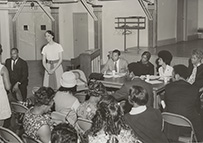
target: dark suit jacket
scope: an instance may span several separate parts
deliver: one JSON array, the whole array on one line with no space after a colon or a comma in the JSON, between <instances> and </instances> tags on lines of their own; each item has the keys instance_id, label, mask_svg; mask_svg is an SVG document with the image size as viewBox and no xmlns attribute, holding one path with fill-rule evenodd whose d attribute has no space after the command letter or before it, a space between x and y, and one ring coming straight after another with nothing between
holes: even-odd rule
<instances>
[{"instance_id":1,"label":"dark suit jacket","mask_svg":"<svg viewBox=\"0 0 203 143\"><path fill-rule=\"evenodd\" d=\"M5 65L7 67L9 74L10 79L12 86L16 83L19 82L22 84L23 84L27 85L28 83L28 66L26 62L27 61L22 60L24 59L19 58L14 67L12 68L14 68L12 72L11 65L11 63L12 59L10 58L6 60Z\"/></svg>"},{"instance_id":2,"label":"dark suit jacket","mask_svg":"<svg viewBox=\"0 0 203 143\"><path fill-rule=\"evenodd\" d=\"M193 84L199 88L202 88L203 86L203 64L201 64L201 65L197 67L197 70L195 82ZM193 66L191 62L189 62L188 73L189 71L189 77L191 75L193 70Z\"/></svg>"},{"instance_id":3,"label":"dark suit jacket","mask_svg":"<svg viewBox=\"0 0 203 143\"><path fill-rule=\"evenodd\" d=\"M129 72L133 72L134 74L134 75L138 76L145 75L154 75L154 65L150 62L149 62L146 64L142 64L142 62L141 61L137 62L135 64L135 62L128 64L128 68Z\"/></svg>"},{"instance_id":4,"label":"dark suit jacket","mask_svg":"<svg viewBox=\"0 0 203 143\"><path fill-rule=\"evenodd\" d=\"M128 98L130 86L131 88L133 85L140 86L147 90L149 96L147 106L153 106L153 100L154 102L153 96L153 92L152 85L144 81L139 78L135 78L134 80L126 82L119 90L115 92L116 93L112 95L116 98L116 100L120 101L125 99L127 100Z\"/></svg>"},{"instance_id":5,"label":"dark suit jacket","mask_svg":"<svg viewBox=\"0 0 203 143\"><path fill-rule=\"evenodd\" d=\"M197 87L185 81L181 80L175 82L173 82L165 86L165 95L164 99L166 104L166 111L169 112L185 116L187 118L191 121L195 130L198 140L201 141L203 140L202 133L203 135L203 130L202 125L199 114L197 113L196 104L200 99L199 98L199 91ZM170 139L177 140L178 136L178 129L173 126L174 127L172 127L168 125L166 129L168 130L167 133L167 137Z\"/></svg>"},{"instance_id":6,"label":"dark suit jacket","mask_svg":"<svg viewBox=\"0 0 203 143\"><path fill-rule=\"evenodd\" d=\"M193 85L192 85L185 81L181 80L179 80L166 85L165 90L165 95L164 100L166 104L166 111L182 115L186 117L189 117L193 115L193 114L197 114L196 109L196 104L199 99L199 95L198 88Z\"/></svg>"}]
</instances>

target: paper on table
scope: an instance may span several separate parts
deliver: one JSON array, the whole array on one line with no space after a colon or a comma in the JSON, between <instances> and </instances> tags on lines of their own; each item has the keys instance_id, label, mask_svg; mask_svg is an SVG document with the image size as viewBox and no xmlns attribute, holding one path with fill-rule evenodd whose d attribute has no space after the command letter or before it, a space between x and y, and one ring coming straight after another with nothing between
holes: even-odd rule
<instances>
[{"instance_id":1,"label":"paper on table","mask_svg":"<svg viewBox=\"0 0 203 143\"><path fill-rule=\"evenodd\" d=\"M159 84L164 82L157 80L148 80L150 81L144 80L147 82L151 84Z\"/></svg>"},{"instance_id":2,"label":"paper on table","mask_svg":"<svg viewBox=\"0 0 203 143\"><path fill-rule=\"evenodd\" d=\"M105 73L104 78L113 78L111 77L118 78L124 76L119 74L114 75L110 74L106 74Z\"/></svg>"}]
</instances>

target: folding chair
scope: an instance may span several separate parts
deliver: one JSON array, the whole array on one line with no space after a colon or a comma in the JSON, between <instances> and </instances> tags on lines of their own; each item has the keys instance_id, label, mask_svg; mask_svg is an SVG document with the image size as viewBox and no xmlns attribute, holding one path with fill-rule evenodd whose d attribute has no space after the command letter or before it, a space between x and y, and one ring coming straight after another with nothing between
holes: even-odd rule
<instances>
[{"instance_id":1,"label":"folding chair","mask_svg":"<svg viewBox=\"0 0 203 143\"><path fill-rule=\"evenodd\" d=\"M23 113L23 114L29 109L27 107L19 103L15 102L11 102L11 108L12 112L17 113Z\"/></svg>"},{"instance_id":2,"label":"folding chair","mask_svg":"<svg viewBox=\"0 0 203 143\"><path fill-rule=\"evenodd\" d=\"M188 142L192 143L193 142L193 138L196 143L197 141L197 140L194 130L193 126L189 119L188 119L185 117L181 115L171 113L167 112L163 112L162 114L164 122L166 122L172 125L174 125L184 127L189 127L193 130L191 130L191 134L190 137L185 137L179 136L178 140L182 142Z\"/></svg>"},{"instance_id":3,"label":"folding chair","mask_svg":"<svg viewBox=\"0 0 203 143\"><path fill-rule=\"evenodd\" d=\"M0 135L2 139L6 142L13 143L23 143L23 142L15 133L8 129L3 127L0 127Z\"/></svg>"},{"instance_id":4,"label":"folding chair","mask_svg":"<svg viewBox=\"0 0 203 143\"><path fill-rule=\"evenodd\" d=\"M25 133L22 135L22 139L24 143L43 143L39 140L35 140L30 137L26 134Z\"/></svg>"},{"instance_id":5,"label":"folding chair","mask_svg":"<svg viewBox=\"0 0 203 143\"><path fill-rule=\"evenodd\" d=\"M85 132L90 129L92 125L92 121L87 119L79 118L78 118L76 122L76 123L80 129L84 132Z\"/></svg>"}]
</instances>

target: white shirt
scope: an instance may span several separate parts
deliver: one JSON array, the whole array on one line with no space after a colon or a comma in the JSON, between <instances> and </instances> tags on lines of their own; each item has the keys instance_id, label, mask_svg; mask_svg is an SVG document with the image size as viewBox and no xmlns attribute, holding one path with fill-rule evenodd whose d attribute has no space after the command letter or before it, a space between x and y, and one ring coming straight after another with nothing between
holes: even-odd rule
<instances>
[{"instance_id":1,"label":"white shirt","mask_svg":"<svg viewBox=\"0 0 203 143\"><path fill-rule=\"evenodd\" d=\"M166 68L164 72L163 67L161 67L158 69L159 73L159 75L161 78L168 77L172 77L173 67L172 67L168 65L166 65Z\"/></svg>"},{"instance_id":2,"label":"white shirt","mask_svg":"<svg viewBox=\"0 0 203 143\"><path fill-rule=\"evenodd\" d=\"M147 108L144 104L143 106L135 107L133 107L129 113L131 115L136 115L141 113L145 111Z\"/></svg>"},{"instance_id":3,"label":"white shirt","mask_svg":"<svg viewBox=\"0 0 203 143\"><path fill-rule=\"evenodd\" d=\"M119 59L113 63L116 64L117 72L118 74L119 72L119 65L120 59Z\"/></svg>"},{"instance_id":4,"label":"white shirt","mask_svg":"<svg viewBox=\"0 0 203 143\"><path fill-rule=\"evenodd\" d=\"M11 69L13 72L14 64L15 64L16 64L19 58L18 57L15 61L15 63L14 62L13 58L11 61Z\"/></svg>"},{"instance_id":5,"label":"white shirt","mask_svg":"<svg viewBox=\"0 0 203 143\"><path fill-rule=\"evenodd\" d=\"M47 60L53 61L58 60L59 60L59 53L63 52L63 49L61 45L57 43L53 43L52 45L48 44L45 46L44 47L42 51L42 54L46 56Z\"/></svg>"}]
</instances>

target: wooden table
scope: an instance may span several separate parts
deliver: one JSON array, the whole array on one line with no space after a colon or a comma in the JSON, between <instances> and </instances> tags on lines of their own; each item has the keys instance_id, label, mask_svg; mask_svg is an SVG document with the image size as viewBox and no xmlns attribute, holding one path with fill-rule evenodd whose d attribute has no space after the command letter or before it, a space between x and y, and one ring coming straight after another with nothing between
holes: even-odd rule
<instances>
[{"instance_id":1,"label":"wooden table","mask_svg":"<svg viewBox=\"0 0 203 143\"><path fill-rule=\"evenodd\" d=\"M120 89L122 86L127 80L127 78L125 77L121 77L117 78L111 77L113 78L104 78L104 80L101 80L99 81L103 83L105 87ZM151 84L153 89L153 93L154 99L153 107L157 109L159 108L160 100L160 95L159 97L160 93L162 93L165 89L165 85L164 83L161 83L157 84Z\"/></svg>"}]
</instances>

